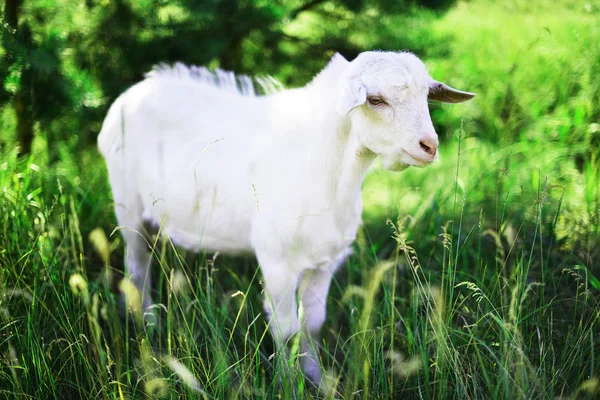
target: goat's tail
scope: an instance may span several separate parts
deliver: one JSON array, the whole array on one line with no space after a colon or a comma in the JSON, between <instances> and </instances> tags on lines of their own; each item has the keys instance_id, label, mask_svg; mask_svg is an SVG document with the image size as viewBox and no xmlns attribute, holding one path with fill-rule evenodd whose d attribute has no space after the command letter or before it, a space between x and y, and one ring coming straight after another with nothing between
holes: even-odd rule
<instances>
[{"instance_id":1,"label":"goat's tail","mask_svg":"<svg viewBox=\"0 0 600 400\"><path fill-rule=\"evenodd\" d=\"M105 119L97 139L99 150L106 160L107 159L122 151L125 141L124 139L126 126L125 125L125 115L123 95L121 95L111 106Z\"/></svg>"}]
</instances>

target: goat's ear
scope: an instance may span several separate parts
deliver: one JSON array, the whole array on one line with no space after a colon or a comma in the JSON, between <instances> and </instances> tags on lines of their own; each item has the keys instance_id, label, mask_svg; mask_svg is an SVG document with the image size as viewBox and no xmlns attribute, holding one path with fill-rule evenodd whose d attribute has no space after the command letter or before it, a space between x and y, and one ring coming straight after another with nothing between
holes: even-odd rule
<instances>
[{"instance_id":1,"label":"goat's ear","mask_svg":"<svg viewBox=\"0 0 600 400\"><path fill-rule=\"evenodd\" d=\"M441 82L434 81L429 85L428 100L437 101L449 103L458 103L462 102L467 101L475 97L475 93L467 92L458 90L451 87Z\"/></svg>"},{"instance_id":2,"label":"goat's ear","mask_svg":"<svg viewBox=\"0 0 600 400\"><path fill-rule=\"evenodd\" d=\"M340 96L338 100L337 111L342 115L348 114L352 109L365 103L367 98L367 90L359 79L345 79L341 84Z\"/></svg>"}]
</instances>

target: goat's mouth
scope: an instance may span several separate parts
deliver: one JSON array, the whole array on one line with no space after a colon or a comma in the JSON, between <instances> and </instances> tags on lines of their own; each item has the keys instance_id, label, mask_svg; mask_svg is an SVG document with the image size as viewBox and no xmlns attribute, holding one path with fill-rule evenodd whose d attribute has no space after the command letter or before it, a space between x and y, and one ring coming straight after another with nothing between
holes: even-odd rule
<instances>
[{"instance_id":1,"label":"goat's mouth","mask_svg":"<svg viewBox=\"0 0 600 400\"><path fill-rule=\"evenodd\" d=\"M409 162L409 164L418 167L424 167L432 164L435 160L437 158L425 159L415 156L407 151L404 151L404 152L412 162Z\"/></svg>"},{"instance_id":2,"label":"goat's mouth","mask_svg":"<svg viewBox=\"0 0 600 400\"><path fill-rule=\"evenodd\" d=\"M432 164L438 157L433 157L429 159L421 158L413 155L405 149L400 149L397 153L393 153L388 155L382 155L383 165L385 169L397 172L405 169L411 166L414 166L418 168L422 168Z\"/></svg>"}]
</instances>

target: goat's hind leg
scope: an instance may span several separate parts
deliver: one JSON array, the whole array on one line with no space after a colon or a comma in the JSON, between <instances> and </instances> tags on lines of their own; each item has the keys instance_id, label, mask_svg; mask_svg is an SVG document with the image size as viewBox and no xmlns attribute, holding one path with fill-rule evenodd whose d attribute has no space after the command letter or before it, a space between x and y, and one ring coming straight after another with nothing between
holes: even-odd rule
<instances>
[{"instance_id":1,"label":"goat's hind leg","mask_svg":"<svg viewBox=\"0 0 600 400\"><path fill-rule=\"evenodd\" d=\"M151 255L148 249L148 244L141 230L133 229L125 226L123 234L126 242L126 249L125 262L127 274L130 280L139 292L142 308L145 313L152 303L152 299L150 294L151 290L151 280L150 271Z\"/></svg>"},{"instance_id":2,"label":"goat's hind leg","mask_svg":"<svg viewBox=\"0 0 600 400\"><path fill-rule=\"evenodd\" d=\"M128 303L141 302L142 310L146 311L152 303L150 295L151 282L149 271L151 257L146 239L144 236L143 205L138 191L136 167L132 161L136 156L135 148L131 147L132 141L127 139L125 128L125 113L123 101L119 103L120 111L116 107L117 101L111 108L103 126L99 139L99 144L105 157L111 187L115 206L115 211L120 231L125 242L125 272L138 293L134 296L136 290L127 284L121 286L131 299L125 299L125 305L139 307ZM133 299L139 294L140 301Z\"/></svg>"},{"instance_id":3,"label":"goat's hind leg","mask_svg":"<svg viewBox=\"0 0 600 400\"><path fill-rule=\"evenodd\" d=\"M139 306L129 303L132 301L137 302L134 297L139 294L142 309L139 311L147 312L152 303L151 293L151 278L150 273L151 255L145 230L145 225L142 219L142 214L141 205L138 201L116 206L116 212L120 230L125 242L126 247L125 252L125 263L126 277L135 287L138 293L123 293L126 297L125 302L130 308ZM130 287L126 292L132 290ZM127 288L127 284L122 288Z\"/></svg>"}]
</instances>

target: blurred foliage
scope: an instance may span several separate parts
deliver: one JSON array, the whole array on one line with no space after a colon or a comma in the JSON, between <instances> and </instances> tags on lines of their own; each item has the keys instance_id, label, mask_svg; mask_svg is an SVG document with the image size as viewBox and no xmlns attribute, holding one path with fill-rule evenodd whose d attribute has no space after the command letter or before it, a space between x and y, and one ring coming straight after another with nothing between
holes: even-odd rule
<instances>
[{"instance_id":1,"label":"blurred foliage","mask_svg":"<svg viewBox=\"0 0 600 400\"><path fill-rule=\"evenodd\" d=\"M326 63L336 50L351 59L361 51L372 49L413 51L425 60L434 76L458 87L477 92L477 100L463 107L432 106L433 119L442 136L465 120L467 131L502 146L518 141L551 141L568 147L580 171L598 164L595 154L600 153L600 82L594 78L600 75L600 33L597 3L571 0L535 3L513 0L500 4L487 0L455 3L449 0L380 1L362 0L325 1L152 0L137 1L119 0L10 0L4 5L0 56L0 108L17 108L18 93L24 98L26 117L37 123L35 131L51 141L71 141L80 149L93 143L109 104L128 87L139 80L156 63L181 61L186 63L228 69L243 73L273 75L289 87L307 83ZM15 125L4 117L0 144L11 145L17 136L7 128ZM21 4L17 26L11 26L6 15L9 3Z\"/></svg>"},{"instance_id":2,"label":"blurred foliage","mask_svg":"<svg viewBox=\"0 0 600 400\"><path fill-rule=\"evenodd\" d=\"M336 50L352 57L363 50L359 43L355 43L346 35L347 29L360 14L387 13L394 15L409 12L420 5L433 9L446 9L453 0L370 1L364 0L326 1L322 0L303 1L171 0L147 0L139 1L117 0L7 0L3 9L2 40L2 61L0 65L0 106L14 106L18 127L39 122L38 132L48 135L48 140L69 140L69 135L77 135L79 149L93 142L108 105L123 91L137 81L156 63L181 61L185 63L207 65L246 73L283 75L287 83L296 84L308 80ZM20 138L24 153L29 153L29 139ZM315 23L321 23L330 28L313 30ZM32 131L17 136L32 135Z\"/></svg>"},{"instance_id":3,"label":"blurred foliage","mask_svg":"<svg viewBox=\"0 0 600 400\"><path fill-rule=\"evenodd\" d=\"M69 151L78 154L94 144L108 105L123 91L142 77L155 63L176 61L229 69L248 74L271 74L288 86L304 85L324 66L336 50L350 59L364 49L411 50L424 59L432 76L459 88L478 93L476 100L457 106L431 104L432 117L442 141L448 141L461 127L490 153L496 169L518 177L531 171L517 171L520 161L535 162L541 170L538 181L547 173L555 177L552 184L566 186L578 182L585 186L576 193L566 192L568 209L583 211L596 200L600 147L600 61L600 7L597 3L568 0L532 3L524 0L511 0L500 4L490 0L454 3L450 1L292 0L279 1L189 0L43 0L10 0L2 8L0 60L0 147L10 150L18 140L19 121L29 118L35 127L39 156L53 162L64 158ZM479 177L481 200L491 207L496 200L490 195L494 180L487 182ZM10 16L9 4L18 5L18 15Z\"/></svg>"},{"instance_id":4,"label":"blurred foliage","mask_svg":"<svg viewBox=\"0 0 600 400\"><path fill-rule=\"evenodd\" d=\"M600 150L600 131L597 124L600 119L600 81L596 78L600 73L600 43L599 5L585 2L563 2L558 10L543 3L532 14L530 2L514 0L495 7L494 13L485 12L495 3L481 0L466 7L464 3L438 21L431 31L437 43L447 43L451 56L445 51L438 55L430 53L431 73L437 76L451 76L458 84L478 93L479 102L468 106L468 111L452 109L434 113L440 123L456 126L462 117L469 122L464 129L492 142L505 146L518 141L531 143L535 141L554 143L558 147L569 148L568 156L574 157L580 171L592 165L598 166ZM443 40L450 35L453 40Z\"/></svg>"},{"instance_id":5,"label":"blurred foliage","mask_svg":"<svg viewBox=\"0 0 600 400\"><path fill-rule=\"evenodd\" d=\"M14 104L17 121L17 135L25 153L30 151L34 122L48 123L71 105L70 80L62 73L60 52L64 49L64 41L60 34L54 29L49 30L40 35L36 27L45 25L46 21L45 15L38 9L34 8L24 13L22 0L7 0L3 12L3 23L0 28L3 57L0 62L0 79L3 84L0 88L0 106L11 100Z\"/></svg>"}]
</instances>

